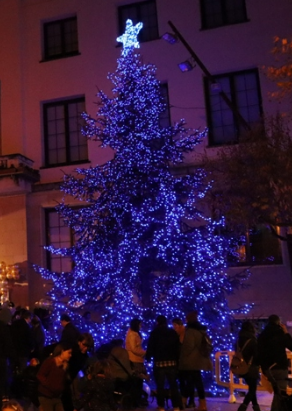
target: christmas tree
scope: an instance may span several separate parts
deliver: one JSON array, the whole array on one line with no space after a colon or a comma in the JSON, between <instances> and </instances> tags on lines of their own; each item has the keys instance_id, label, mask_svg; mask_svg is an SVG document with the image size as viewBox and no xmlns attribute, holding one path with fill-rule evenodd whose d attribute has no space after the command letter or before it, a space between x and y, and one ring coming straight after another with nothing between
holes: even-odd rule
<instances>
[{"instance_id":1,"label":"christmas tree","mask_svg":"<svg viewBox=\"0 0 292 411\"><path fill-rule=\"evenodd\" d=\"M218 222L214 222L202 213L204 196L209 188L203 169L197 168L195 173L179 176L174 173L175 166L183 162L185 154L193 150L202 141L206 132L186 128L184 120L166 128L160 127L160 115L164 110L164 103L160 94L160 84L156 77L156 68L152 65L143 63L135 48L140 47L136 37L143 24L134 25L128 19L125 34L116 39L124 44L116 71L108 76L113 85L111 98L100 90L97 115L95 119L86 114L82 115L86 122L84 133L90 139L101 142L103 147L112 147L114 154L112 160L94 167L77 169L75 175L66 175L63 184L64 200L57 208L65 222L73 231L76 239L74 246L68 249L47 248L52 252L71 258L74 264L71 272L56 273L40 267L36 268L45 278L52 279L54 284L50 294L55 307L55 313L67 311L74 313L84 307L93 307L101 311L101 323L91 329L99 343L124 335L131 319L135 317L141 317L148 331L153 327L155 317L161 313L170 320L175 317L185 318L187 312L197 310L201 321L206 324L217 347L227 348L226 332L232 315L226 297L233 289L233 280L228 277L226 270L225 256L228 246L225 239L218 234ZM82 201L79 209L66 205L66 195Z\"/></svg>"}]
</instances>

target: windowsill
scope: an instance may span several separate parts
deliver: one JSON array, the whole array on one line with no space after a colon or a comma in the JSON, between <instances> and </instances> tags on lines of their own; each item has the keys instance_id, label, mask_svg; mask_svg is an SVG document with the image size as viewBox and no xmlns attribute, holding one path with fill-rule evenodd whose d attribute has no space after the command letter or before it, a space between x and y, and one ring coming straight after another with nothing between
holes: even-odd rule
<instances>
[{"instance_id":1,"label":"windowsill","mask_svg":"<svg viewBox=\"0 0 292 411\"><path fill-rule=\"evenodd\" d=\"M45 58L39 61L41 63L53 61L62 59L66 58L73 57L81 55L82 54L78 51L79 52L74 52L74 53L58 55L47 58Z\"/></svg>"},{"instance_id":2,"label":"windowsill","mask_svg":"<svg viewBox=\"0 0 292 411\"><path fill-rule=\"evenodd\" d=\"M227 269L231 269L246 268L250 268L261 267L259 268L266 267L271 267L280 266L284 266L284 264L283 262L267 263L252 263L254 262L248 263L240 263L233 265L227 265Z\"/></svg>"},{"instance_id":3,"label":"windowsill","mask_svg":"<svg viewBox=\"0 0 292 411\"><path fill-rule=\"evenodd\" d=\"M238 139L237 141L232 141L224 143L213 144L209 144L205 147L208 149L225 148L223 147L238 145L239 143Z\"/></svg>"},{"instance_id":4,"label":"windowsill","mask_svg":"<svg viewBox=\"0 0 292 411\"><path fill-rule=\"evenodd\" d=\"M240 22L230 23L228 23L212 27L202 27L201 26L200 31L204 31L216 29L228 26L232 26L236 25L250 22L250 19L247 19Z\"/></svg>"},{"instance_id":5,"label":"windowsill","mask_svg":"<svg viewBox=\"0 0 292 411\"><path fill-rule=\"evenodd\" d=\"M81 164L89 164L91 163L90 160L86 159L88 160L82 160L74 162L66 163L61 163L50 165L41 166L40 169L40 170L63 167L68 166L73 166Z\"/></svg>"}]
</instances>

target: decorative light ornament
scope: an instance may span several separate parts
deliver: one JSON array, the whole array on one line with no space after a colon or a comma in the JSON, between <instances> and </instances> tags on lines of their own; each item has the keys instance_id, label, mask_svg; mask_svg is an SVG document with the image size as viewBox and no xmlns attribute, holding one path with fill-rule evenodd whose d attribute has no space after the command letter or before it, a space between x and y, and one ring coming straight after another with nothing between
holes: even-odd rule
<instances>
[{"instance_id":1,"label":"decorative light ornament","mask_svg":"<svg viewBox=\"0 0 292 411\"><path fill-rule=\"evenodd\" d=\"M9 283L13 282L18 280L20 276L20 270L18 265L7 265L4 261L0 262L0 303L3 304L4 302L9 300Z\"/></svg>"},{"instance_id":2,"label":"decorative light ornament","mask_svg":"<svg viewBox=\"0 0 292 411\"><path fill-rule=\"evenodd\" d=\"M133 48L140 48L140 45L138 39L137 41L137 37L139 33L143 26L142 22L137 23L134 27L132 20L128 19L127 18L126 25L126 29L124 34L115 39L119 42L123 43L123 48L122 55L125 56L127 55L129 51Z\"/></svg>"}]
</instances>

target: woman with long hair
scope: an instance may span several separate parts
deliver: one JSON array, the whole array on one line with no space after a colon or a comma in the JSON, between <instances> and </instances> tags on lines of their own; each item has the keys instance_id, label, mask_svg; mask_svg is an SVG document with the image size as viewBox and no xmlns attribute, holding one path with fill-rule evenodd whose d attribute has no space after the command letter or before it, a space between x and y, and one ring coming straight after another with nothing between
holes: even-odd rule
<instances>
[{"instance_id":1,"label":"woman with long hair","mask_svg":"<svg viewBox=\"0 0 292 411\"><path fill-rule=\"evenodd\" d=\"M37 378L39 382L38 392L40 407L40 411L64 411L63 405L61 400L61 396L65 388L66 381L68 377L67 375L68 363L72 354L72 348L64 343L61 343L56 346L52 355L43 362L37 374Z\"/></svg>"},{"instance_id":2,"label":"woman with long hair","mask_svg":"<svg viewBox=\"0 0 292 411\"><path fill-rule=\"evenodd\" d=\"M130 325L126 337L125 347L128 352L131 365L135 375L139 377L147 374L146 369L144 363L144 359L146 352L142 346L143 338L142 340L141 330L142 322L139 318L135 318L131 320ZM137 386L138 390L136 394L135 404L136 406L143 405L147 405L142 398L143 386L143 378L139 378Z\"/></svg>"},{"instance_id":3,"label":"woman with long hair","mask_svg":"<svg viewBox=\"0 0 292 411\"><path fill-rule=\"evenodd\" d=\"M259 367L257 364L257 346L256 331L254 325L249 321L245 321L242 325L240 329L236 346L236 350L238 347L242 352L242 356L246 363L251 363L249 370L246 374L242 376L248 386L248 391L244 398L243 403L239 406L238 411L245 411L247 408L250 402L252 402L253 408L254 411L260 411L260 408L258 404L257 399L256 393L259 376Z\"/></svg>"}]
</instances>

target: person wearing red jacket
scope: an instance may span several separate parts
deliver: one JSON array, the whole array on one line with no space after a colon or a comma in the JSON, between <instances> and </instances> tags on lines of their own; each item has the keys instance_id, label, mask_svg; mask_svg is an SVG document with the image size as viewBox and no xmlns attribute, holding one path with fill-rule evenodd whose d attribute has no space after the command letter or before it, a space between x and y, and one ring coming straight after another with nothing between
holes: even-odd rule
<instances>
[{"instance_id":1,"label":"person wearing red jacket","mask_svg":"<svg viewBox=\"0 0 292 411\"><path fill-rule=\"evenodd\" d=\"M55 348L53 355L47 358L42 364L37 374L37 378L39 382L38 391L40 406L40 411L64 411L61 396L64 390L67 377L68 363L72 354L72 348L63 343L59 343Z\"/></svg>"}]
</instances>

